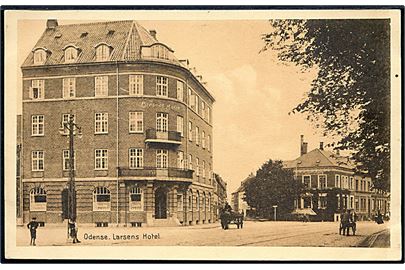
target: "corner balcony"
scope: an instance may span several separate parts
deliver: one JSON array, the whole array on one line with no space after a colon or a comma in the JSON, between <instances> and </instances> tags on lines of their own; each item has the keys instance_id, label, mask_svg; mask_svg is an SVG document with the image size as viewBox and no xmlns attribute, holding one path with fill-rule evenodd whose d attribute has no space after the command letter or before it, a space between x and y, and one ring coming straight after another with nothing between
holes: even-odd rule
<instances>
[{"instance_id":1,"label":"corner balcony","mask_svg":"<svg viewBox=\"0 0 405 270\"><path fill-rule=\"evenodd\" d=\"M162 168L150 167L136 168L132 169L127 167L118 167L118 173L119 177L129 178L147 178L160 179L171 180L184 179L188 179L192 180L193 176L193 170L176 168Z\"/></svg>"},{"instance_id":2,"label":"corner balcony","mask_svg":"<svg viewBox=\"0 0 405 270\"><path fill-rule=\"evenodd\" d=\"M181 145L181 136L180 132L174 131L159 131L155 129L148 129L147 128L146 133L145 143L160 144L165 144L170 145L177 146Z\"/></svg>"}]
</instances>

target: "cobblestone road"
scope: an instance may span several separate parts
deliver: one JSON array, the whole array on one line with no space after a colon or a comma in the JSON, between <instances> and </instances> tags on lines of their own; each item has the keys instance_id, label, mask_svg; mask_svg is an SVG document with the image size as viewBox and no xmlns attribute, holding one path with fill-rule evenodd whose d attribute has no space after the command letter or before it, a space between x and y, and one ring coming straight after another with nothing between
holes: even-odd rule
<instances>
[{"instance_id":1,"label":"cobblestone road","mask_svg":"<svg viewBox=\"0 0 405 270\"><path fill-rule=\"evenodd\" d=\"M297 222L260 222L246 221L242 230L238 229L233 225L230 230L223 231L218 223L186 227L143 227L139 228L117 227L98 228L89 226L79 226L79 237L81 243L75 245L92 245L96 246L121 245L182 246L281 246L345 247L364 246L371 237L375 237L372 244L384 247L389 247L389 223L378 225L373 222L358 222L356 236L342 236L338 234L338 223L326 222L303 223ZM74 245L67 238L67 232L66 227L59 225L48 225L37 230L37 246L51 246ZM25 227L17 227L17 246L29 246L29 230Z\"/></svg>"}]
</instances>

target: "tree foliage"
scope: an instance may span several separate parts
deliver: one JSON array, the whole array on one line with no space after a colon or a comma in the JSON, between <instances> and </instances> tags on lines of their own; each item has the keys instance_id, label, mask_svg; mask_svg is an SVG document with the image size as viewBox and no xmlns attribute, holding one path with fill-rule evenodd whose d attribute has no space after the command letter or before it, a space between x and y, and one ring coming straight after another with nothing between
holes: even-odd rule
<instances>
[{"instance_id":1,"label":"tree foliage","mask_svg":"<svg viewBox=\"0 0 405 270\"><path fill-rule=\"evenodd\" d=\"M265 217L272 217L273 213L273 205L277 205L277 216L280 218L284 218L294 210L294 199L297 199L303 190L303 186L299 181L295 181L293 171L283 168L282 162L269 160L256 172L256 176L245 184L245 199L249 206L254 207L259 215Z\"/></svg>"},{"instance_id":2,"label":"tree foliage","mask_svg":"<svg viewBox=\"0 0 405 270\"><path fill-rule=\"evenodd\" d=\"M265 45L263 50L270 49L277 51L279 60L293 63L301 67L303 71L314 68L319 71L312 83L305 100L292 109L293 113L297 112L307 114L307 118L312 121L321 124L326 134L340 137L335 146L336 149L351 151L360 171L367 171L373 179L375 188L389 190L390 173L390 20L376 19L347 19L343 20L271 20L271 31L263 35Z\"/></svg>"}]
</instances>

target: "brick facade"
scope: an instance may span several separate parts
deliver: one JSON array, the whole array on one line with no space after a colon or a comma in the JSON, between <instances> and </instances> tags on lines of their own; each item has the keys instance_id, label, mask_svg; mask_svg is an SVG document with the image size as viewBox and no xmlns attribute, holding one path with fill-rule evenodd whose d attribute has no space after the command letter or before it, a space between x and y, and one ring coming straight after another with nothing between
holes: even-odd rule
<instances>
[{"instance_id":1,"label":"brick facade","mask_svg":"<svg viewBox=\"0 0 405 270\"><path fill-rule=\"evenodd\" d=\"M63 222L63 193L67 185L69 175L67 170L63 170L63 150L69 150L69 136L60 133L62 125L62 115L72 113L75 117L75 123L81 127L82 135L74 137L75 161L75 176L77 203L77 218L79 223L113 223L129 225L190 225L216 221L217 193L214 189L212 150L212 107L214 100L204 86L187 67L175 62L156 59L149 60L139 59L99 63L80 63L33 66L29 56L22 68L23 74L23 134L22 167L23 189L23 218L25 222L35 215L39 221L54 223ZM168 114L167 131L177 135L177 116L183 117L183 136L175 139L148 141L148 130L155 130L157 126L157 113L164 113ZM110 208L105 211L93 210L94 198L93 192L98 186L109 189L110 195ZM46 191L46 211L33 211L30 207L31 200L30 193L34 188L40 188ZM134 212L129 209L129 190L134 187L141 188L143 209ZM143 132L133 133L129 132L129 112L143 112ZM129 148L143 148L143 167L135 169L129 169ZM129 75L143 75L143 94L139 96L129 95ZM95 76L108 76L108 95L104 97L95 97ZM108 132L101 134L95 134L95 113L108 113ZM95 149L108 149L108 169L95 169ZM75 98L63 98L63 78L75 78ZM32 80L44 80L44 99L32 99ZM44 151L43 170L36 171L32 170L32 151ZM36 114L43 116L43 134L35 137L32 132L33 118ZM157 169L157 149L168 150L167 169ZM167 78L167 96L157 96L157 77ZM188 89L192 90L193 96L198 95L200 111L196 112L188 94ZM199 138L205 133L206 146L202 148L202 141L197 145L195 138L195 126L199 126ZM157 195L159 199L159 207L164 207L164 212L159 212L164 218L155 219ZM177 99L177 82L183 83L183 100ZM184 152L184 168L178 168L178 151ZM189 120L193 127L193 139L189 140L188 129ZM203 101L210 110L210 115L201 111ZM192 155L193 170L189 170L188 154ZM199 158L200 176L196 174L196 158ZM196 208L198 197L200 208ZM203 174L203 164L205 164L205 174ZM191 205L188 203L192 193ZM208 148L208 135L210 140Z\"/></svg>"}]
</instances>

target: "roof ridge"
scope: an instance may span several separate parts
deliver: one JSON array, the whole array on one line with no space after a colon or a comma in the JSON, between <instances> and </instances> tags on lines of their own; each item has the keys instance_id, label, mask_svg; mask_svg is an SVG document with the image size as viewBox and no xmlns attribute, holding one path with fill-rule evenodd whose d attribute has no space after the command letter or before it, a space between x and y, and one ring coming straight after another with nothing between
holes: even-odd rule
<instances>
[{"instance_id":1,"label":"roof ridge","mask_svg":"<svg viewBox=\"0 0 405 270\"><path fill-rule=\"evenodd\" d=\"M323 153L324 151L325 150L321 150L317 148L314 150L318 150L332 165L339 165L334 163L336 162L334 162L327 156Z\"/></svg>"},{"instance_id":2,"label":"roof ridge","mask_svg":"<svg viewBox=\"0 0 405 270\"><path fill-rule=\"evenodd\" d=\"M119 20L115 21L99 21L95 22L81 23L63 24L56 26L55 30L56 29L60 27L63 27L67 26L67 27L71 26L75 26L92 25L102 24L113 23L131 22L134 22L134 20Z\"/></svg>"}]
</instances>

